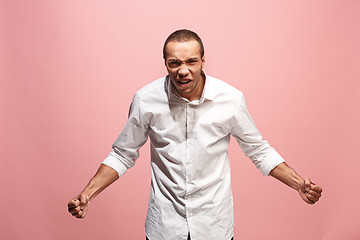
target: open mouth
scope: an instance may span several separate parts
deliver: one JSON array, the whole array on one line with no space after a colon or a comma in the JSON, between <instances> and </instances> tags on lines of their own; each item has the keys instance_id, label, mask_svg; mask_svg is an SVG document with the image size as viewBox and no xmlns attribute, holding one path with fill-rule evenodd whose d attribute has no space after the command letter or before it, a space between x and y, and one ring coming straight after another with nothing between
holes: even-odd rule
<instances>
[{"instance_id":1,"label":"open mouth","mask_svg":"<svg viewBox=\"0 0 360 240\"><path fill-rule=\"evenodd\" d=\"M180 87L186 87L190 84L191 80L179 80L177 81Z\"/></svg>"}]
</instances>

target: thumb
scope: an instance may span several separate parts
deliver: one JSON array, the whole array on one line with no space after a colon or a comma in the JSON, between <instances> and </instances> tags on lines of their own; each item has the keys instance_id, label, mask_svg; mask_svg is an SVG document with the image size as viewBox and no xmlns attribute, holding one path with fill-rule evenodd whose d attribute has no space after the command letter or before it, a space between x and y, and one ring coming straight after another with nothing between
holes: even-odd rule
<instances>
[{"instance_id":1,"label":"thumb","mask_svg":"<svg viewBox=\"0 0 360 240\"><path fill-rule=\"evenodd\" d=\"M309 191L311 187L311 182L309 178L304 178L306 179L302 179L304 180L300 182L300 190L305 193Z\"/></svg>"},{"instance_id":2,"label":"thumb","mask_svg":"<svg viewBox=\"0 0 360 240\"><path fill-rule=\"evenodd\" d=\"M80 206L83 207L87 206L89 202L89 196L85 194L80 194L79 198L80 202Z\"/></svg>"},{"instance_id":3,"label":"thumb","mask_svg":"<svg viewBox=\"0 0 360 240\"><path fill-rule=\"evenodd\" d=\"M305 178L304 180L305 190L306 192L310 191L311 187L311 180L309 178Z\"/></svg>"}]
</instances>

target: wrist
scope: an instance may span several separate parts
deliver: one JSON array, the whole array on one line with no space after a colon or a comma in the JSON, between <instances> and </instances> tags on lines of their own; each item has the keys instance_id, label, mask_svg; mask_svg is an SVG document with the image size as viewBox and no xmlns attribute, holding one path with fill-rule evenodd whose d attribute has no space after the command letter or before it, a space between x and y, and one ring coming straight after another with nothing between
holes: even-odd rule
<instances>
[{"instance_id":1,"label":"wrist","mask_svg":"<svg viewBox=\"0 0 360 240\"><path fill-rule=\"evenodd\" d=\"M85 188L81 193L82 194L87 196L89 200L91 200L96 197L97 193L98 193L100 188L94 179L91 179L88 184Z\"/></svg>"}]
</instances>

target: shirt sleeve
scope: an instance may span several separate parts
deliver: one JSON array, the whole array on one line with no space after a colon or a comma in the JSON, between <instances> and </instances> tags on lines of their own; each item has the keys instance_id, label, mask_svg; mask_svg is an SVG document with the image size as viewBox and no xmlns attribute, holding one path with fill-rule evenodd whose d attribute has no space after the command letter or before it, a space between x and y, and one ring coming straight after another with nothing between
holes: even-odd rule
<instances>
[{"instance_id":1,"label":"shirt sleeve","mask_svg":"<svg viewBox=\"0 0 360 240\"><path fill-rule=\"evenodd\" d=\"M259 132L253 120L248 111L244 96L240 91L240 97L239 104L237 111L234 118L232 130L231 134L237 141L240 146L247 157L249 157L254 164L261 172L264 176L269 174L271 170L281 163L285 161L275 149L265 140L263 140L262 136Z\"/></svg>"},{"instance_id":2,"label":"shirt sleeve","mask_svg":"<svg viewBox=\"0 0 360 240\"><path fill-rule=\"evenodd\" d=\"M135 165L135 161L139 156L139 149L144 145L148 138L148 125L144 119L142 111L142 101L136 92L130 106L128 120L124 128L121 132L112 146L112 150L102 163L112 168L117 172L119 176L123 175L127 170Z\"/></svg>"}]
</instances>

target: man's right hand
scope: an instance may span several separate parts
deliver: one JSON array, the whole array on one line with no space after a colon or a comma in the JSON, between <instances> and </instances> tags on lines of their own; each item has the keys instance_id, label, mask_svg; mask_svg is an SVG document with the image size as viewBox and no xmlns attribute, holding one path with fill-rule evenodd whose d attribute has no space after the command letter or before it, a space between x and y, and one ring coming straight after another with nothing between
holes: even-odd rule
<instances>
[{"instance_id":1,"label":"man's right hand","mask_svg":"<svg viewBox=\"0 0 360 240\"><path fill-rule=\"evenodd\" d=\"M72 199L68 204L68 210L70 214L77 218L84 218L88 210L90 200L89 196L83 193L81 193Z\"/></svg>"},{"instance_id":2,"label":"man's right hand","mask_svg":"<svg viewBox=\"0 0 360 240\"><path fill-rule=\"evenodd\" d=\"M119 178L118 173L113 169L107 165L101 164L99 168L94 177L90 180L88 184L81 193L73 198L68 204L68 210L71 214L77 218L84 218L88 210L89 205L91 200L93 200L98 194L115 181Z\"/></svg>"}]
</instances>

